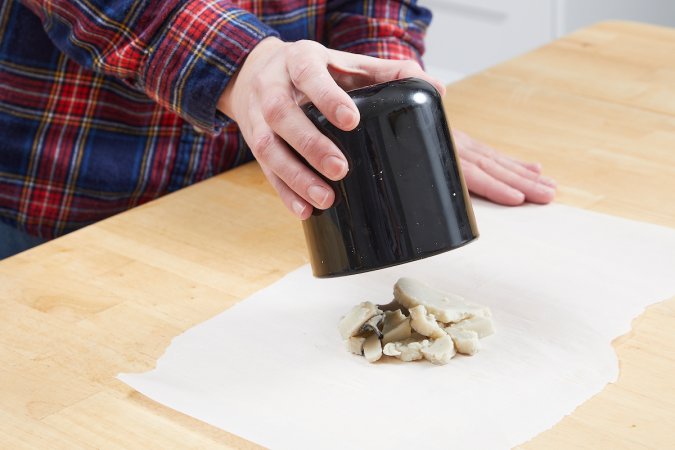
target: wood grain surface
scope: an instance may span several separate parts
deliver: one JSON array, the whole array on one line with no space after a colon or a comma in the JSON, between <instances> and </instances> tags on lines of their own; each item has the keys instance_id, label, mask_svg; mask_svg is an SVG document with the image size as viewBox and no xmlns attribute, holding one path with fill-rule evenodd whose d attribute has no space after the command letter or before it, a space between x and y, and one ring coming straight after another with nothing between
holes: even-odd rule
<instances>
[{"instance_id":1,"label":"wood grain surface","mask_svg":"<svg viewBox=\"0 0 675 450\"><path fill-rule=\"evenodd\" d=\"M116 373L149 370L175 335L207 319L308 261L300 224L285 211L255 164L250 164L0 262L0 448L254 448L258 446L155 403L114 379ZM624 22L607 22L582 30L540 49L450 86L445 101L451 124L516 157L543 162L545 172L560 181L558 202L675 228L675 30ZM521 447L527 449L566 449L675 448L675 298L652 307L634 323L634 330L614 343L622 365L620 379L555 426Z\"/></svg>"}]
</instances>

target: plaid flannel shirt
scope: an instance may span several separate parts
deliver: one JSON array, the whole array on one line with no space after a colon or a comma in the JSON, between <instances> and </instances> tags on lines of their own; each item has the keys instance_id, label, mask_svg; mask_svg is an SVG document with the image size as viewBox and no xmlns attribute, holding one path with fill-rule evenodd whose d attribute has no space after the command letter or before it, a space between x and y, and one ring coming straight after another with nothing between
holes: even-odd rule
<instances>
[{"instance_id":1,"label":"plaid flannel shirt","mask_svg":"<svg viewBox=\"0 0 675 450\"><path fill-rule=\"evenodd\" d=\"M120 0L3 0L0 6L0 220L36 236L53 238L213 175L251 159L236 124L215 110L218 97L252 48L264 37L277 36L286 41L313 39L335 49L392 59L419 59L423 51L423 35L432 15L413 1L318 1Z\"/></svg>"}]
</instances>

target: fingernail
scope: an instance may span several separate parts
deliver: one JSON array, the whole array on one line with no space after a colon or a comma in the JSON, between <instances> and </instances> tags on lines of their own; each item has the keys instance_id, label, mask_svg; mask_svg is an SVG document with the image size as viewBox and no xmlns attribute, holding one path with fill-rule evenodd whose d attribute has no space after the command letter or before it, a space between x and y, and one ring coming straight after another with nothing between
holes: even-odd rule
<instances>
[{"instance_id":1,"label":"fingernail","mask_svg":"<svg viewBox=\"0 0 675 450\"><path fill-rule=\"evenodd\" d=\"M522 192L514 189L514 193L513 191L512 196L513 198L515 203L520 204L522 204L525 200L525 194Z\"/></svg>"},{"instance_id":2,"label":"fingernail","mask_svg":"<svg viewBox=\"0 0 675 450\"><path fill-rule=\"evenodd\" d=\"M299 217L301 217L307 207L307 205L302 203L298 200L293 200L291 204L292 209L295 214Z\"/></svg>"},{"instance_id":3,"label":"fingernail","mask_svg":"<svg viewBox=\"0 0 675 450\"><path fill-rule=\"evenodd\" d=\"M355 119L355 114L353 110L342 104L338 106L336 112L336 116L337 120L341 126L346 127L352 125Z\"/></svg>"},{"instance_id":4,"label":"fingernail","mask_svg":"<svg viewBox=\"0 0 675 450\"><path fill-rule=\"evenodd\" d=\"M325 188L321 186L317 185L313 185L308 188L308 194L310 198L314 201L317 206L323 206L331 193Z\"/></svg>"},{"instance_id":5,"label":"fingernail","mask_svg":"<svg viewBox=\"0 0 675 450\"><path fill-rule=\"evenodd\" d=\"M322 168L325 175L332 179L336 180L342 178L346 174L347 170L347 162L342 158L335 156L328 156L323 159L322 164Z\"/></svg>"},{"instance_id":6,"label":"fingernail","mask_svg":"<svg viewBox=\"0 0 675 450\"><path fill-rule=\"evenodd\" d=\"M557 183L554 179L547 177L540 177L540 179L539 181L543 184L550 187L555 188L557 187Z\"/></svg>"}]
</instances>

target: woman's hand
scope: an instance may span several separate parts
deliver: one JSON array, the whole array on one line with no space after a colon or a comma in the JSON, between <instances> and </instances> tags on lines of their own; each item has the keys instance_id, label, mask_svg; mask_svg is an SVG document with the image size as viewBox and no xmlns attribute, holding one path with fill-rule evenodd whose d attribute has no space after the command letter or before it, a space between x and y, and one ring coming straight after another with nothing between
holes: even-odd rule
<instances>
[{"instance_id":1,"label":"woman's hand","mask_svg":"<svg viewBox=\"0 0 675 450\"><path fill-rule=\"evenodd\" d=\"M542 175L540 164L521 162L499 153L490 147L475 140L462 131L453 130L453 137L457 152L460 158L463 174L469 190L496 203L512 206L520 205L526 201L543 204L551 202L556 194L556 183L551 179Z\"/></svg>"},{"instance_id":2,"label":"woman's hand","mask_svg":"<svg viewBox=\"0 0 675 450\"><path fill-rule=\"evenodd\" d=\"M346 131L355 128L359 122L359 113L353 101L345 91L367 85L408 77L417 77L430 82L442 93L446 90L441 83L427 75L416 62L381 59L327 49L317 42L305 41L286 43L276 38L266 38L254 48L219 100L218 108L237 122L243 135L267 178L279 194L287 208L302 220L308 218L314 207L322 209L330 207L334 200L334 194L329 185L301 161L298 154L320 173L332 181L342 179L348 171L348 165L344 156L331 140L322 134L305 115L298 105L304 100L312 101L332 124Z\"/></svg>"}]
</instances>

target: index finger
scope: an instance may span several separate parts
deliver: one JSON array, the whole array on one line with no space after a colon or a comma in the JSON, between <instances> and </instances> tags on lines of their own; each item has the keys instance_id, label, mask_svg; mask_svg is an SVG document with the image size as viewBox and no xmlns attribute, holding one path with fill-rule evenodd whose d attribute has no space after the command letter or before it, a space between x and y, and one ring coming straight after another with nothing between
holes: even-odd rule
<instances>
[{"instance_id":1,"label":"index finger","mask_svg":"<svg viewBox=\"0 0 675 450\"><path fill-rule=\"evenodd\" d=\"M312 166L326 177L336 181L344 177L348 170L348 163L340 150L330 139L320 132L292 99L287 86L273 84L268 89L262 105L262 114L269 126L294 149Z\"/></svg>"},{"instance_id":2,"label":"index finger","mask_svg":"<svg viewBox=\"0 0 675 450\"><path fill-rule=\"evenodd\" d=\"M327 50L318 43L306 41L299 41L288 47L289 61L293 61L293 65L287 65L290 78L295 87L305 95L324 115L329 121L342 130L349 131L358 125L360 118L359 112L353 100L334 80L327 68L328 58Z\"/></svg>"}]
</instances>

